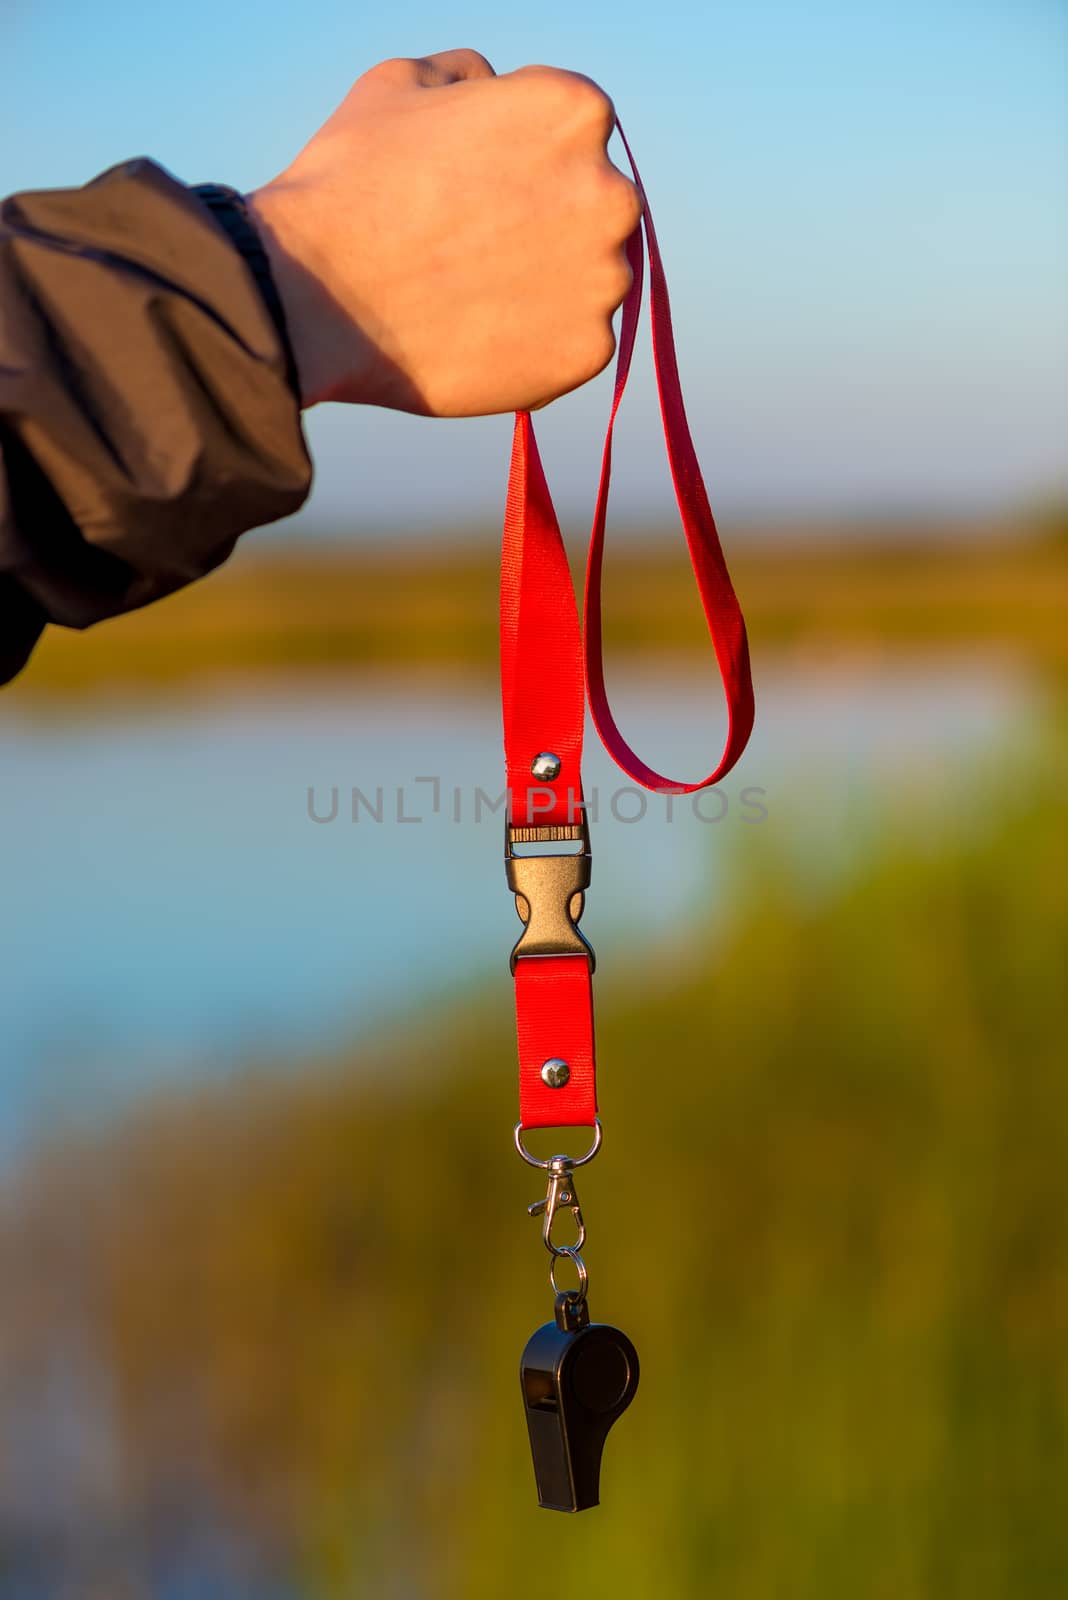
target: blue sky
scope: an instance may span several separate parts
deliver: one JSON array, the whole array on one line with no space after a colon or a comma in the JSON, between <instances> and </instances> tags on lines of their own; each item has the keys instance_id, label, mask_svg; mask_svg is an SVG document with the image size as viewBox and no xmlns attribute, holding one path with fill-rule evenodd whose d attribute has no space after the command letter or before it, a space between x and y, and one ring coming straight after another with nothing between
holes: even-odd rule
<instances>
[{"instance_id":1,"label":"blue sky","mask_svg":"<svg viewBox=\"0 0 1068 1600\"><path fill-rule=\"evenodd\" d=\"M365 68L383 57L473 45L502 72L533 60L578 68L612 93L642 167L669 270L690 416L715 507L727 515L998 508L1068 484L1068 10L1057 0L853 0L853 4L743 0L709 4L541 3L536 6L264 0L151 8L126 0L0 0L5 92L0 112L0 191L81 182L115 160L149 153L189 182L213 177L249 189L280 170ZM461 527L499 517L510 425L506 418L444 423L328 406L308 417L319 480L303 528L337 526L365 533L415 524ZM592 505L607 394L604 378L543 413L538 426L561 513L583 523ZM615 508L622 522L671 509L650 372L640 364L625 412Z\"/></svg>"}]
</instances>

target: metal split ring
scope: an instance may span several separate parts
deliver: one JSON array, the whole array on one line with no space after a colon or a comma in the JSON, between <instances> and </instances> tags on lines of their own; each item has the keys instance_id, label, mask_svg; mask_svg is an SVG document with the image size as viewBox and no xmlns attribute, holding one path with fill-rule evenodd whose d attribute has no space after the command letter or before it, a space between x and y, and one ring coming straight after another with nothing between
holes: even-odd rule
<instances>
[{"instance_id":1,"label":"metal split ring","mask_svg":"<svg viewBox=\"0 0 1068 1600\"><path fill-rule=\"evenodd\" d=\"M567 1160L569 1170L581 1167L593 1159L600 1149L603 1137L603 1130L599 1118L595 1118L593 1142L588 1151L581 1156L575 1158L555 1156L542 1160L531 1155L525 1147L523 1141L524 1128L521 1122L515 1125L514 1138L516 1149L525 1162L534 1167L543 1170L551 1170L554 1161Z\"/></svg>"},{"instance_id":2,"label":"metal split ring","mask_svg":"<svg viewBox=\"0 0 1068 1600\"><path fill-rule=\"evenodd\" d=\"M553 1248L553 1257L549 1271L549 1280L555 1296L565 1292L557 1284L555 1274L558 1260L565 1257L574 1264L578 1275L578 1290L566 1291L576 1305L583 1303L587 1297L588 1287L588 1270L577 1247L571 1246Z\"/></svg>"}]
</instances>

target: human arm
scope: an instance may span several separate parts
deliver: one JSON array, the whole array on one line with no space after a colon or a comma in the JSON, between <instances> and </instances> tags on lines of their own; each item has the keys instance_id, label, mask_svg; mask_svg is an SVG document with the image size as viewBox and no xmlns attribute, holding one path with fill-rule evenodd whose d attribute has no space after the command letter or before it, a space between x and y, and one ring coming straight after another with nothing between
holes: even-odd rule
<instances>
[{"instance_id":1,"label":"human arm","mask_svg":"<svg viewBox=\"0 0 1068 1600\"><path fill-rule=\"evenodd\" d=\"M242 531L296 511L308 493L312 469L301 433L297 397L288 379L285 340L239 250L197 195L149 161L132 161L81 188L15 195L0 207L0 682L19 671L48 620L79 628L162 597L221 563Z\"/></svg>"},{"instance_id":2,"label":"human arm","mask_svg":"<svg viewBox=\"0 0 1068 1600\"><path fill-rule=\"evenodd\" d=\"M311 484L297 409L329 398L449 417L534 408L588 380L610 360L614 347L611 319L630 282L623 244L640 216L636 190L606 158L615 114L607 95L581 75L535 66L499 78L475 51L451 51L435 57L383 63L364 76L287 170L247 199L283 314L275 317L248 264L200 199L149 161L127 163L81 189L15 196L0 209L0 679L16 673L48 619L76 628L154 600L219 565L242 531L297 509Z\"/></svg>"}]
</instances>

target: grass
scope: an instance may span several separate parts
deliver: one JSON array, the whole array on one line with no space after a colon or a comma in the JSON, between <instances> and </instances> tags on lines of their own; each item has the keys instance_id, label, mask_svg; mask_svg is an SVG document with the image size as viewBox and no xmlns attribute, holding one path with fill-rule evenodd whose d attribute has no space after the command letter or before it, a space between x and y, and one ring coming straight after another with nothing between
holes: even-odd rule
<instances>
[{"instance_id":1,"label":"grass","mask_svg":"<svg viewBox=\"0 0 1068 1600\"><path fill-rule=\"evenodd\" d=\"M5 703L30 707L90 691L158 693L229 673L308 672L405 663L417 668L493 671L497 651L496 537L476 547L320 548L316 551L269 553L249 538L228 565L205 580L143 611L118 618L83 635L51 628ZM1063 538L1022 524L974 537L932 538L932 530L809 530L786 539L767 530L725 530L725 538L756 651L808 646L955 647L963 641L1019 652L1062 667L1068 645L1063 619L1068 601L1068 569ZM665 541L623 543L609 558L606 591L609 645L619 650L656 649L679 654L708 648L685 556Z\"/></svg>"},{"instance_id":2,"label":"grass","mask_svg":"<svg viewBox=\"0 0 1068 1600\"><path fill-rule=\"evenodd\" d=\"M607 1443L601 1509L572 1520L536 1510L516 1378L519 1349L550 1306L537 1230L523 1213L538 1188L510 1151L514 1057L506 986L298 1080L243 1083L150 1109L104 1140L55 1152L9 1193L0 1242L6 1294L0 1411L56 1393L58 1329L73 1330L116 1441L97 1457L98 1531L113 1537L114 1573L133 1572L153 1539L181 1540L206 1515L233 1529L306 1600L375 1595L441 1600L541 1600L548 1583L615 1600L1004 1600L1060 1600L1068 1567L1068 1210L1063 780L1050 752L1005 778L981 826L919 842L891 812L874 852L830 895L815 899L781 862L739 860L740 917L716 947L699 939L673 965L598 977L605 1150L583 1182L594 1314L625 1326L644 1360L640 1394Z\"/></svg>"}]
</instances>

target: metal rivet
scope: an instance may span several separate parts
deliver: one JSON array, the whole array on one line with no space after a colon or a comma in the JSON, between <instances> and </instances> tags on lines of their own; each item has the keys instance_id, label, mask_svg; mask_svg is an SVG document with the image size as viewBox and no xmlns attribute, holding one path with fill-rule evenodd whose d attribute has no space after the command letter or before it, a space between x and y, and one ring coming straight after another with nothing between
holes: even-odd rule
<instances>
[{"instance_id":1,"label":"metal rivet","mask_svg":"<svg viewBox=\"0 0 1068 1600\"><path fill-rule=\"evenodd\" d=\"M560 757L551 752L540 752L531 763L531 773L537 780L545 782L552 782L559 776L562 765Z\"/></svg>"},{"instance_id":2,"label":"metal rivet","mask_svg":"<svg viewBox=\"0 0 1068 1600\"><path fill-rule=\"evenodd\" d=\"M570 1069L567 1061L560 1058L550 1058L544 1062L540 1074L543 1082L551 1088L556 1089L565 1086L570 1078Z\"/></svg>"}]
</instances>

